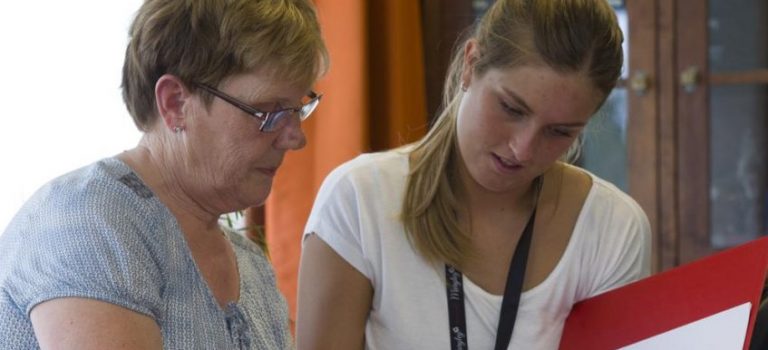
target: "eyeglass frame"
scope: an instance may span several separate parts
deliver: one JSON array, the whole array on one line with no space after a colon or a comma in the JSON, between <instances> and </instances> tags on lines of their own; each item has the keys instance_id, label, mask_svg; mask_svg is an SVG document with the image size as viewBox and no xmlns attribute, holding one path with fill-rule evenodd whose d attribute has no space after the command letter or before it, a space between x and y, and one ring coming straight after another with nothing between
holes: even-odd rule
<instances>
[{"instance_id":1,"label":"eyeglass frame","mask_svg":"<svg viewBox=\"0 0 768 350\"><path fill-rule=\"evenodd\" d=\"M279 130L281 128L273 128L265 131L265 127L280 113L289 112L298 114L300 121L306 120L314 111L323 95L311 90L306 96L311 100L297 108L289 107L267 112L260 110L249 105L242 101L206 84L198 83L194 83L195 86L219 98L245 112L250 116L262 121L258 131L267 133ZM310 107L307 112L303 109Z\"/></svg>"}]
</instances>

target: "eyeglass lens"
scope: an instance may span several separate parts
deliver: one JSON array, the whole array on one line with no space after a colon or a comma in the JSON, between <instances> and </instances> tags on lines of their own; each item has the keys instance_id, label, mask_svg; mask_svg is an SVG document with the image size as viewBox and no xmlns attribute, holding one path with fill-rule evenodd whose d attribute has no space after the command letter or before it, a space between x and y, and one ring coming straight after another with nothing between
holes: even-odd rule
<instances>
[{"instance_id":1,"label":"eyeglass lens","mask_svg":"<svg viewBox=\"0 0 768 350\"><path fill-rule=\"evenodd\" d=\"M286 125L289 120L296 114L302 122L304 120L312 113L319 103L319 97L315 97L310 101L298 110L290 109L283 110L270 113L269 118L265 119L261 127L261 131L268 132L281 128Z\"/></svg>"}]
</instances>

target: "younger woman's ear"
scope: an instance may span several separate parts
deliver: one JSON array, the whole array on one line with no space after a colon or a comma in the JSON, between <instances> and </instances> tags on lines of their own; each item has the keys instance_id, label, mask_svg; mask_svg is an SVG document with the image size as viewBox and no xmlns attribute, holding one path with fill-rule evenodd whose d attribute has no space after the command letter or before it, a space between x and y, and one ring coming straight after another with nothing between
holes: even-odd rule
<instances>
[{"instance_id":1,"label":"younger woman's ear","mask_svg":"<svg viewBox=\"0 0 768 350\"><path fill-rule=\"evenodd\" d=\"M185 85L178 77L170 74L165 74L159 78L155 86L155 91L156 105L159 117L162 118L165 127L171 130L183 130L185 125L184 103L186 102L190 94Z\"/></svg>"},{"instance_id":2,"label":"younger woman's ear","mask_svg":"<svg viewBox=\"0 0 768 350\"><path fill-rule=\"evenodd\" d=\"M478 51L477 42L473 39L469 39L466 43L464 47L463 62L463 68L461 76L461 86L464 91L471 85L472 75L477 58Z\"/></svg>"}]
</instances>

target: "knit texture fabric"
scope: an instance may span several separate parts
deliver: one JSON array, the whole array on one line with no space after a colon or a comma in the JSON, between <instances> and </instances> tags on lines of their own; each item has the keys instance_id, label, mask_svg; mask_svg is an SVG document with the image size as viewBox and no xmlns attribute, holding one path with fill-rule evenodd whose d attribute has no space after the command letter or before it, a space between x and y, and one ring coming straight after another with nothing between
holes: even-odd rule
<instances>
[{"instance_id":1,"label":"knit texture fabric","mask_svg":"<svg viewBox=\"0 0 768 350\"><path fill-rule=\"evenodd\" d=\"M62 297L76 297L94 299L118 305L155 319L161 330L165 349L288 349L293 347L285 301L276 288L272 268L260 248L235 232L226 231L235 251L240 277L240 299L223 308L218 304L197 267L176 219L128 166L115 158L108 158L55 179L36 192L17 214L0 238L0 349L39 349L29 317L31 309L42 302Z\"/></svg>"}]
</instances>

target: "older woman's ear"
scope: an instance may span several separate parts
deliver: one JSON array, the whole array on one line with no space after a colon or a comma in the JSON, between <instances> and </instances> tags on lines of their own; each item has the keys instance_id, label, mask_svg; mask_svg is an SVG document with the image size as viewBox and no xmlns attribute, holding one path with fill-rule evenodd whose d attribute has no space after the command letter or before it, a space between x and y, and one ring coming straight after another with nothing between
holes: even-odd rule
<instances>
[{"instance_id":1,"label":"older woman's ear","mask_svg":"<svg viewBox=\"0 0 768 350\"><path fill-rule=\"evenodd\" d=\"M183 112L183 107L190 95L184 83L178 77L169 74L165 74L159 78L155 86L155 94L158 117L162 119L166 128L177 131L185 129L185 116Z\"/></svg>"}]
</instances>

